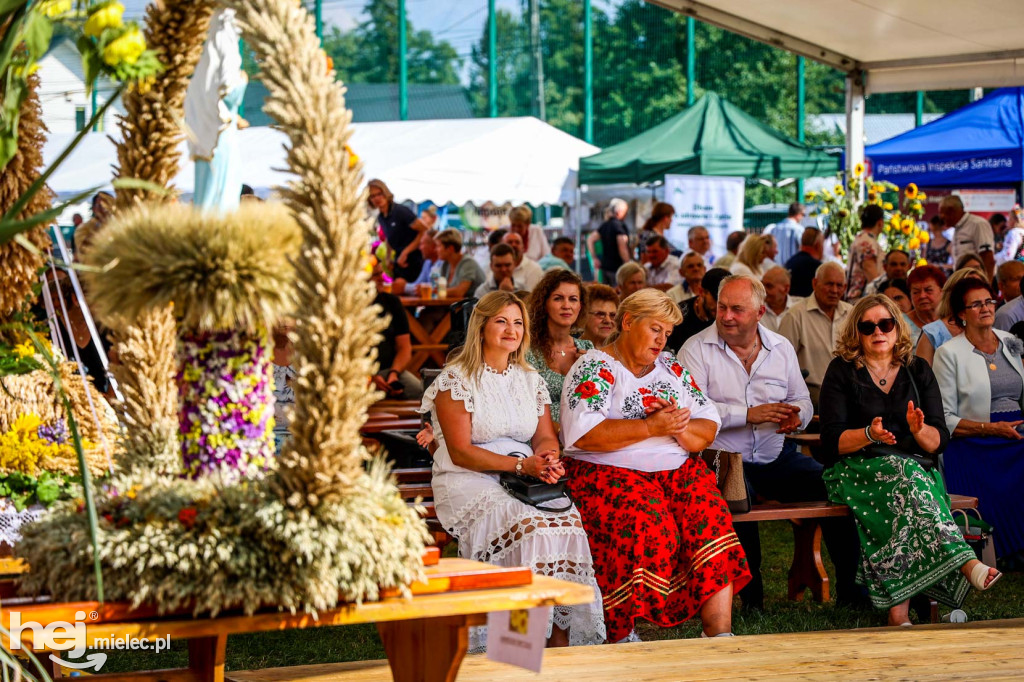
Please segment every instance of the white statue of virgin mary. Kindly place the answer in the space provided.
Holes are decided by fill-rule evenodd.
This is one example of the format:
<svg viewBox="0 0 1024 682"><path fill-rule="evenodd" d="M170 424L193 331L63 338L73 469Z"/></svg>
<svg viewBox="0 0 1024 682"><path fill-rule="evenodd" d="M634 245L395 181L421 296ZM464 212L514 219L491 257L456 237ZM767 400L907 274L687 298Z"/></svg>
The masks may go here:
<svg viewBox="0 0 1024 682"><path fill-rule="evenodd" d="M239 155L236 150L240 109L248 80L243 68L240 47L240 34L234 22L235 12L231 9L220 9L212 17L207 38L202 55L187 90L185 106L185 121L190 130L189 143L191 157L195 164L195 186L193 202L199 208L230 211L238 207L242 181Z"/></svg>

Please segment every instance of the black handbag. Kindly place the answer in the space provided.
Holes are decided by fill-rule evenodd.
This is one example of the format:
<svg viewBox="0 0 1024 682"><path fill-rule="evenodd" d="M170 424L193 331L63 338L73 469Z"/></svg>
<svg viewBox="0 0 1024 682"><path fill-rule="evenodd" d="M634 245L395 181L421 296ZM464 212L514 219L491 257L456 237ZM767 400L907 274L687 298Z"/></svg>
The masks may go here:
<svg viewBox="0 0 1024 682"><path fill-rule="evenodd" d="M567 486L567 478L563 478L555 483L546 483L536 478L525 476L519 476L510 472L500 472L499 477L499 482L506 492L516 499L540 510L551 513L562 513L568 511L573 505L573 500ZM544 502L565 498L568 504L560 507L543 507ZM512 452L508 456L525 457L524 453Z"/></svg>

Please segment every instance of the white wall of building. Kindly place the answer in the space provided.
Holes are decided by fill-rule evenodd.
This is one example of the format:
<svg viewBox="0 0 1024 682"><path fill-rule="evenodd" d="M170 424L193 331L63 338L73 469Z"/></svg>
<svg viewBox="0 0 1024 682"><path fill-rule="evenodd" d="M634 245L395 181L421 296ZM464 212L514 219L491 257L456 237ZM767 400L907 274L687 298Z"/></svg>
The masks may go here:
<svg viewBox="0 0 1024 682"><path fill-rule="evenodd" d="M42 107L43 120L51 133L76 133L76 111L82 110L87 122L92 114L92 98L85 93L84 78L80 55L71 41L65 39L55 46L39 63L38 73L41 82L39 95ZM119 100L105 114L102 130L112 132L116 130L116 115L125 111ZM113 92L111 82L101 78L97 88L97 106L101 106Z"/></svg>

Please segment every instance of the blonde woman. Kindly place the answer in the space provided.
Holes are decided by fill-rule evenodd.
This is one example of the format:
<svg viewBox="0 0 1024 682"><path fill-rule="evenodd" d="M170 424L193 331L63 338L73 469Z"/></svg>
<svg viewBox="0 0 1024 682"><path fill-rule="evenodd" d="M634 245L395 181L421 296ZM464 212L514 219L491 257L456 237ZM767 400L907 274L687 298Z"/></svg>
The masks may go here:
<svg viewBox="0 0 1024 682"><path fill-rule="evenodd" d="M418 217L413 211L401 204L395 203L393 194L382 180L372 178L368 183L368 193L367 200L370 207L378 210L378 225L388 244L395 254L395 265L393 275L408 282L417 280L422 268L423 256L419 249L421 237L431 227Z"/></svg>
<svg viewBox="0 0 1024 682"><path fill-rule="evenodd" d="M512 209L509 214L510 226L510 231L520 235L523 242L523 254L532 261L539 261L552 252L542 227L532 223L533 213L529 206L521 205Z"/></svg>
<svg viewBox="0 0 1024 682"><path fill-rule="evenodd" d="M773 241L771 235L753 234L747 237L741 245L735 260L729 269L732 275L749 275L759 280L763 274L763 263L769 255Z"/></svg>
<svg viewBox="0 0 1024 682"><path fill-rule="evenodd" d="M564 474L557 437L551 419L549 390L539 374L525 361L530 342L529 317L524 303L510 292L494 291L478 300L469 322L465 344L424 394L420 411L432 414L432 431L436 438L432 482L437 518L458 543L461 556L502 566L527 566L538 573L592 586L597 590L593 562L579 512L573 507L562 513L545 512L520 501L502 489L497 474L505 472L553 483ZM548 631L549 646L601 643L605 638L600 595L594 603L573 607L555 607Z"/></svg>
<svg viewBox="0 0 1024 682"><path fill-rule="evenodd" d="M635 621L640 618L668 628L699 614L705 637L731 635L733 593L751 581L746 558L733 528L729 511L716 486L714 476L700 457L690 457L713 443L721 422L717 409L671 353L662 352L672 328L681 321L680 307L661 291L645 288L620 303L615 330L604 347L587 352L575 362L565 380L561 401L561 430L570 472L569 485L583 515L602 591L610 641L633 640Z"/></svg>
<svg viewBox="0 0 1024 682"><path fill-rule="evenodd" d="M822 457L828 464L823 475L831 502L849 505L856 520L862 548L862 567L859 574L875 607L888 609L890 626L909 626L909 599L921 592L955 609L961 606L970 586L985 591L1001 576L997 570L981 563L960 533L948 505L948 496L935 461L950 441L938 382L929 365L913 356L908 326L896 303L881 294L861 298L847 318L836 344L835 356L826 372L820 392Z"/></svg>

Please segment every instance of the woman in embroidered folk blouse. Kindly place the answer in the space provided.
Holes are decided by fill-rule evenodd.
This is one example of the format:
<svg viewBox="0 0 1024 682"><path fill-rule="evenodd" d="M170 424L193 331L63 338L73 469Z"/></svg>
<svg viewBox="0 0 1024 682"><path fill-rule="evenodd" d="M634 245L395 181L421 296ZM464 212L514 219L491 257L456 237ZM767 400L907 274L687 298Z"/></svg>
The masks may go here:
<svg viewBox="0 0 1024 682"><path fill-rule="evenodd" d="M531 293L528 303L531 330L531 345L526 359L540 374L548 389L551 400L551 415L556 431L559 427L560 415L560 401L565 375L577 359L586 351L594 347L590 341L575 338L569 334L577 328L582 311L587 310L587 294L577 273L563 269L555 269L546 273Z"/></svg>
<svg viewBox="0 0 1024 682"><path fill-rule="evenodd" d="M633 625L638 616L662 626L672 626L700 613L705 637L730 634L732 594L751 580L744 554L732 526L730 514L710 471L699 457L690 457L713 441L720 425L718 412L675 358L663 350L669 334L680 319L679 307L664 293L647 288L626 298L620 306L610 345L588 352L573 365L562 391L561 426L571 490L583 516L604 600L605 618L610 642L634 638Z"/></svg>
<svg viewBox="0 0 1024 682"><path fill-rule="evenodd" d="M538 573L596 587L593 564L580 514L574 507L563 513L543 512L512 497L499 485L498 472L512 472L555 483L565 471L559 456L559 445L550 417L548 391L539 374L524 361L529 342L528 314L523 303L510 292L496 291L481 297L469 321L465 345L425 392L420 411L431 413L437 448L433 455L432 486L438 520L458 540L460 556L503 566L526 566ZM601 643L606 638L599 598L592 603L573 607L555 607L549 630L549 645ZM474 650L483 643L474 637Z"/></svg>

